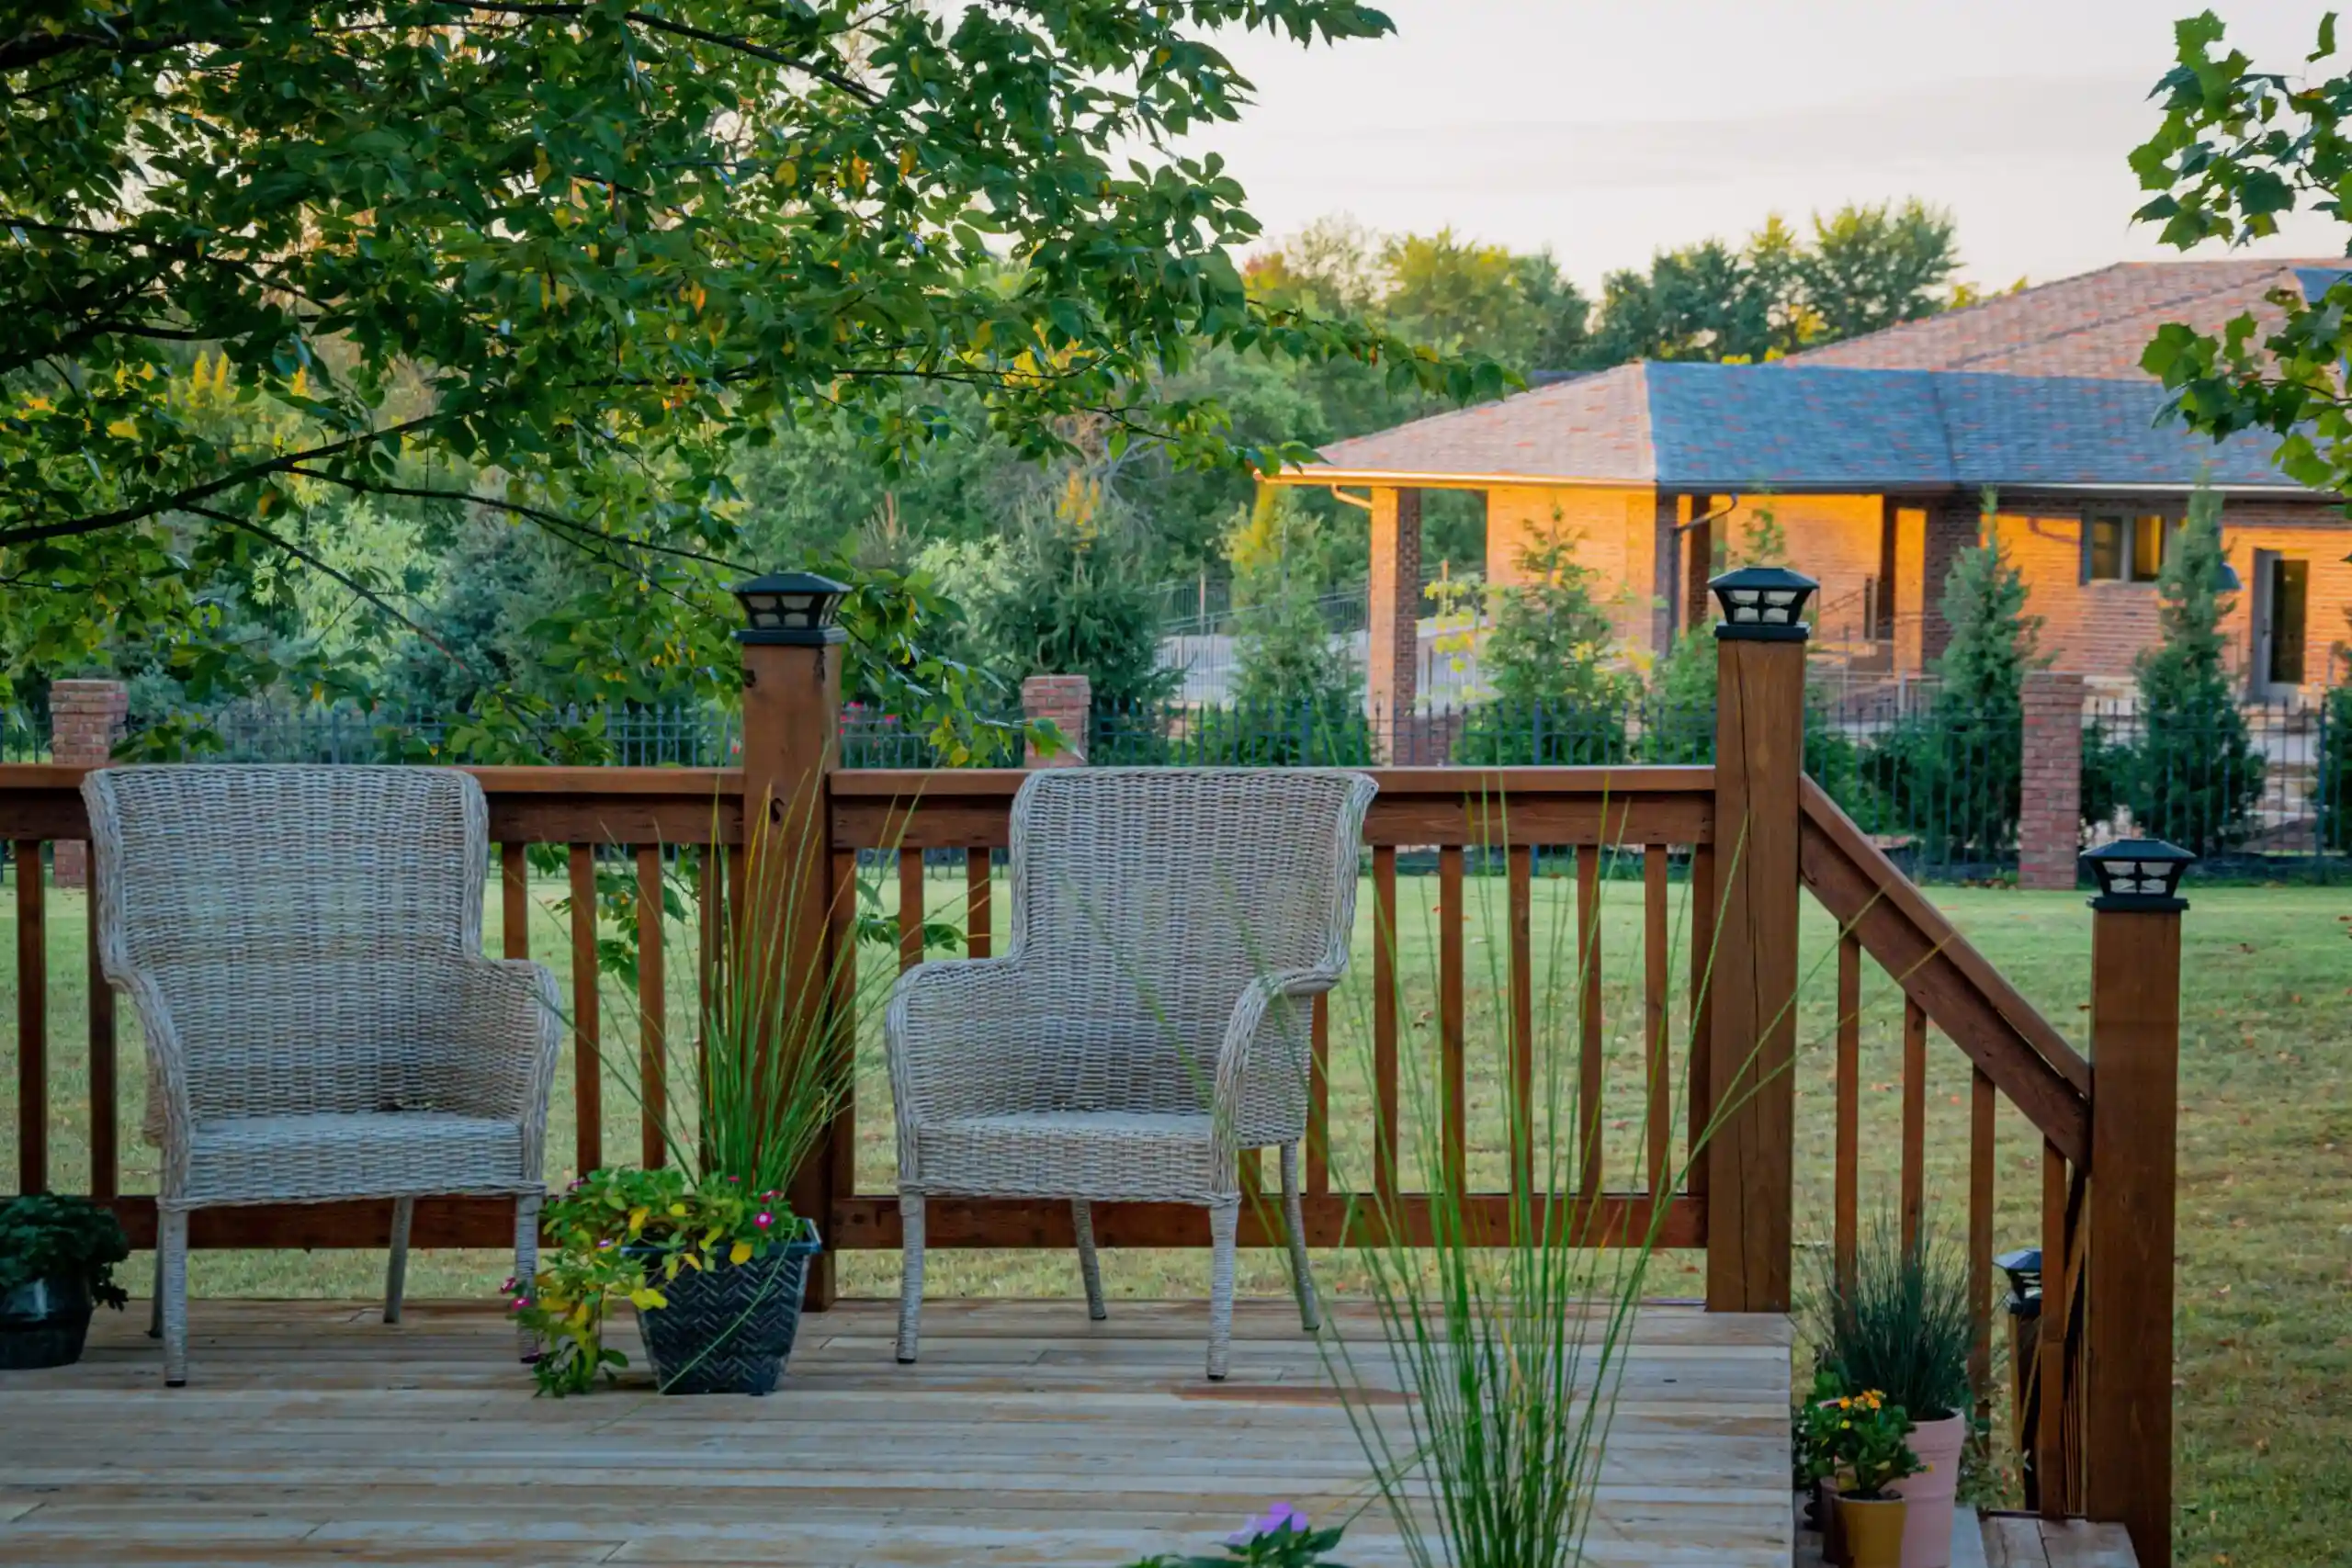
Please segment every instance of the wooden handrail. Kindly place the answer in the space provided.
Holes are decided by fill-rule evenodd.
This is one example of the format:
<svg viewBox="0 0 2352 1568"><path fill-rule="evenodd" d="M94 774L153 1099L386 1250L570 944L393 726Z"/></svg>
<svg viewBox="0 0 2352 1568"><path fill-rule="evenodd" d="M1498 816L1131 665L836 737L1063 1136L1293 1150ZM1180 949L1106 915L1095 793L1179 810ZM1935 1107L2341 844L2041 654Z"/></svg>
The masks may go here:
<svg viewBox="0 0 2352 1568"><path fill-rule="evenodd" d="M2024 1111L2047 1140L2078 1168L2089 1168L2089 1066L2048 1021L1973 946L1813 780L1803 784L1799 874L1818 901L1895 980L1938 1028L1958 1043L1999 1090Z"/></svg>

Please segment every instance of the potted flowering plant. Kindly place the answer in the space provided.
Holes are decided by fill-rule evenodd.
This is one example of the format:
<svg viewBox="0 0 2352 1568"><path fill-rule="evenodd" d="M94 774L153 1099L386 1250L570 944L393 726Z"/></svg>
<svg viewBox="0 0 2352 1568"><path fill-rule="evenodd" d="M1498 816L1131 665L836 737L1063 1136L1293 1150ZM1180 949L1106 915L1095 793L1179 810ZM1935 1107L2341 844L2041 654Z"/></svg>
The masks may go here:
<svg viewBox="0 0 2352 1568"><path fill-rule="evenodd" d="M1920 1462L1906 1441L1911 1424L1905 1412L1874 1389L1807 1406L1798 1419L1806 1468L1811 1475L1835 1481L1838 1528L1849 1568L1902 1568L1905 1501L1891 1489L1894 1483L1920 1471Z"/></svg>
<svg viewBox="0 0 2352 1568"><path fill-rule="evenodd" d="M657 1384L664 1393L771 1393L796 1337L807 1263L820 1248L813 1224L794 1215L778 1190L752 1190L737 1176L701 1176L667 1167L656 1169L616 1168L594 1171L548 1205L544 1220L553 1241L550 1261L516 1303L522 1322L537 1335L543 1347L533 1366L541 1392L558 1395L586 1391L627 1358L603 1341L606 1314L623 1299L637 1309Z"/></svg>
<svg viewBox="0 0 2352 1568"><path fill-rule="evenodd" d="M127 1295L113 1280L113 1268L129 1258L128 1241L112 1211L82 1198L47 1194L28 1194L0 1200L0 1370L28 1370L66 1365L80 1359L96 1303L122 1308Z"/></svg>
<svg viewBox="0 0 2352 1568"><path fill-rule="evenodd" d="M1952 1520L1963 1451L1972 1428L1968 1364L1973 1338L1964 1257L1925 1224L1907 1241L1892 1217L1883 1213L1864 1228L1851 1276L1842 1280L1826 1262L1811 1310L1821 1372L1832 1394L1873 1390L1913 1419L1905 1440L1919 1461L1918 1469L1894 1484L1907 1503L1903 1568L1948 1568L1951 1561Z"/></svg>
<svg viewBox="0 0 2352 1568"><path fill-rule="evenodd" d="M510 1282L515 1314L539 1343L533 1368L542 1393L583 1393L627 1361L604 1337L607 1315L622 1301L634 1307L662 1392L765 1393L775 1389L796 1335L808 1259L821 1249L812 1219L792 1213L784 1194L839 1107L853 1021L833 1006L831 986L793 982L781 961L796 910L782 894L739 919L712 922L731 934L714 960L696 1055L700 1089L688 1112L657 1119L670 1160L655 1169L618 1168L591 1171L549 1202L542 1216L551 1245L534 1280ZM750 859L762 863L756 830Z"/></svg>

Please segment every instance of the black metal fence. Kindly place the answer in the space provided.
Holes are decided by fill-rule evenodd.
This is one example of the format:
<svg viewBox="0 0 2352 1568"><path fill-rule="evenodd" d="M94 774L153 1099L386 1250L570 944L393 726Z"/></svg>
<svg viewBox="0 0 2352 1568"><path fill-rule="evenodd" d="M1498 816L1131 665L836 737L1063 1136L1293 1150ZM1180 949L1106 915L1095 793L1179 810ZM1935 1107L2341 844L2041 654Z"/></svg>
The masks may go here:
<svg viewBox="0 0 2352 1568"><path fill-rule="evenodd" d="M2306 878L2352 874L2352 686L2313 701L2222 705L2209 713L2150 715L2129 699L2096 699L2084 711L2081 769L2083 843L2142 834L2165 838L2200 854L2204 877ZM1097 707L1087 752L1094 765L1409 766L1704 763L1713 759L1713 705L1646 697L1583 706L1480 705L1387 715L1346 705ZM1918 880L1996 880L2015 873L2024 771L2021 723L1984 721L1937 701L1933 686L1815 689L1807 719L1806 770L1906 872ZM475 761L465 717L337 705L243 705L134 713L130 754L252 761ZM711 704L668 704L541 715L524 733L547 736L544 758L501 750L502 760L605 761L623 765L728 765L741 760L741 716ZM853 704L842 718L842 762L847 767L930 768L955 764L922 724ZM45 714L0 710L0 761L48 760Z"/></svg>
<svg viewBox="0 0 2352 1568"><path fill-rule="evenodd" d="M2087 840L2094 843L2129 836L2160 837L2201 855L2204 874L2265 877L2341 874L2352 853L2352 688L2337 688L2318 703L2262 703L2153 714L2131 702L2094 702L2086 713L2081 805Z"/></svg>
<svg viewBox="0 0 2352 1568"><path fill-rule="evenodd" d="M51 723L46 710L31 705L0 706L0 763L46 762L51 760Z"/></svg>
<svg viewBox="0 0 2352 1568"><path fill-rule="evenodd" d="M484 722L469 715L384 706L240 702L210 706L132 709L120 753L145 760L345 763L509 760L545 762L593 761L625 766L720 766L741 759L741 725L737 716L714 706L689 703L561 709L522 716L501 728L502 743L489 748Z"/></svg>

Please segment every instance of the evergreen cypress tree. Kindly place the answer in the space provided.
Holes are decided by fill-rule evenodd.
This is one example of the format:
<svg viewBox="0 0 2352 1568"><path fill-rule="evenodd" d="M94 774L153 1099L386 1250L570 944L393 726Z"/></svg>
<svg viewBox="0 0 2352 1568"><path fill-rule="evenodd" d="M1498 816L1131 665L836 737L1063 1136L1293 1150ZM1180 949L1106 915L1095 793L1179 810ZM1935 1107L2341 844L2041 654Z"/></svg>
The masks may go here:
<svg viewBox="0 0 2352 1568"><path fill-rule="evenodd" d="M2254 750L2225 662L2226 643L2219 626L2230 604L2221 583L2225 562L2221 536L2221 497L2202 485L2191 496L2186 520L2175 535L2157 580L2162 641L2135 660L2142 728L2123 795L2138 829L2207 856L2240 842L2251 832L2265 771L2264 760Z"/></svg>
<svg viewBox="0 0 2352 1568"><path fill-rule="evenodd" d="M1551 525L1532 537L1518 558L1522 581L1494 593L1494 626L1480 652L1480 666L1496 695L1473 713L1455 746L1457 761L1468 763L1590 763L1623 760L1632 682L1613 662L1614 626L1595 594L1596 574L1576 558L1576 540L1555 511Z"/></svg>
<svg viewBox="0 0 2352 1568"><path fill-rule="evenodd" d="M2022 799L2022 677L2039 662L2040 617L2027 615L2028 591L1991 523L1998 500L1988 488L1983 501L1984 524L1978 545L1960 552L1945 582L1941 606L1950 638L1936 665L1940 685L1926 714L1896 725L1862 760L1862 774L1873 795L1882 829L1910 832L1924 852L1941 861L1991 863L2005 857L2014 845Z"/></svg>
<svg viewBox="0 0 2352 1568"><path fill-rule="evenodd" d="M1227 555L1234 570L1236 657L1231 715L1205 720L1204 728L1230 726L1232 742L1220 760L1258 765L1367 764L1372 761L1370 728L1363 713L1363 671L1333 633L1322 600L1333 585L1317 519L1296 504L1289 489L1269 489L1255 506L1238 514L1227 539Z"/></svg>

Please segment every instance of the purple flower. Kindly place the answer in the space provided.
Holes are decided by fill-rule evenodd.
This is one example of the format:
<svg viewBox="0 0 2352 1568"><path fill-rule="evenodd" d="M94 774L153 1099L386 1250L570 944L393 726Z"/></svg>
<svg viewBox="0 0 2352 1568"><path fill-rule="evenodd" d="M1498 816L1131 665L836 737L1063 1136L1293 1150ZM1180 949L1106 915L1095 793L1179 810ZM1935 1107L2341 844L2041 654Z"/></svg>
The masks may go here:
<svg viewBox="0 0 2352 1568"><path fill-rule="evenodd" d="M529 1297L517 1294L513 1301L513 1307L517 1310L526 1309L529 1304Z"/></svg>
<svg viewBox="0 0 2352 1568"><path fill-rule="evenodd" d="M1271 1505L1264 1516L1253 1518L1240 1530L1227 1538L1227 1544L1235 1547L1247 1547L1260 1538L1278 1535L1287 1532L1306 1533L1310 1528L1309 1520L1303 1512L1288 1503L1278 1502Z"/></svg>

